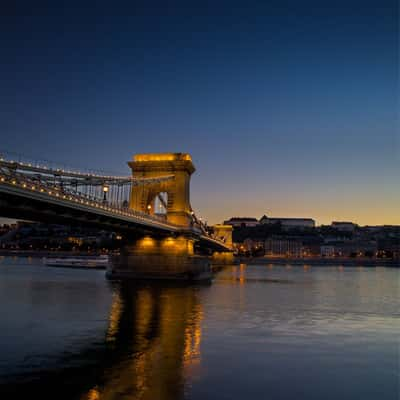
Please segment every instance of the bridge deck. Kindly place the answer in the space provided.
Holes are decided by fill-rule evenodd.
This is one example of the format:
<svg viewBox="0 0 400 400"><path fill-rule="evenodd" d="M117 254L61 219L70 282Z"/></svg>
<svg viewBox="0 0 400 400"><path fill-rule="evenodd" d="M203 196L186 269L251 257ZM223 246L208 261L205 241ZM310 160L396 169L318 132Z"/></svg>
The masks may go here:
<svg viewBox="0 0 400 400"><path fill-rule="evenodd" d="M47 185L40 185L36 182L27 179L21 181L9 176L2 175L0 178L0 197L4 195L31 200L45 204L60 206L64 208L109 218L133 225L131 228L141 226L145 230L152 230L167 233L182 233L191 234L209 245L216 248L221 251L231 250L222 241L207 235L201 229L194 227L188 228L172 224L155 217L139 212L125 208L120 208L103 203L74 194L56 187L52 187Z"/></svg>

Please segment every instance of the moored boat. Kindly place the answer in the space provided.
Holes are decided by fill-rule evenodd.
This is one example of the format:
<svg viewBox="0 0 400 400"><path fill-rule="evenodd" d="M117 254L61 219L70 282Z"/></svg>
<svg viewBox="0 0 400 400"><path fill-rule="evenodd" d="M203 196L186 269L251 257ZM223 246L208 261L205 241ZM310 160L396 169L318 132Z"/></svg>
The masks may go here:
<svg viewBox="0 0 400 400"><path fill-rule="evenodd" d="M44 257L43 262L46 266L59 267L73 268L96 269L106 269L109 264L109 255L101 255L99 256L77 256L55 257Z"/></svg>

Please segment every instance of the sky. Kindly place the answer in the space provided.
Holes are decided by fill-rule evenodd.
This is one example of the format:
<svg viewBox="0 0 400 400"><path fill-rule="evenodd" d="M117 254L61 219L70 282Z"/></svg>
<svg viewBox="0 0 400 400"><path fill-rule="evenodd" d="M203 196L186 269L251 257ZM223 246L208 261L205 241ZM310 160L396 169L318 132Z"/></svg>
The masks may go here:
<svg viewBox="0 0 400 400"><path fill-rule="evenodd" d="M135 153L158 152L189 152L197 169L191 181L191 203L196 212L211 224L234 216L311 217L319 224L327 224L334 220L349 220L361 224L400 224L399 47L399 8L397 0L278 1L206 2L130 2L121 6L118 2L85 2L85 8L71 2L14 2L2 11L0 18L1 79L0 102L0 151L19 153L33 159L46 159L82 169L94 169L129 174L127 163Z"/></svg>

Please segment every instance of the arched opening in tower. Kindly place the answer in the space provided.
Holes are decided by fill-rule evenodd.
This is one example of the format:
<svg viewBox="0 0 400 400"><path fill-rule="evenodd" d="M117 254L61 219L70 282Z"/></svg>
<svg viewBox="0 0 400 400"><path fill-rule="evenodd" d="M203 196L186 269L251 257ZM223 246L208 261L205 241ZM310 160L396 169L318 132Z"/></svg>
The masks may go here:
<svg viewBox="0 0 400 400"><path fill-rule="evenodd" d="M167 215L168 201L168 193L166 192L161 192L156 195L154 199L153 204L154 215L158 216L164 219L166 219Z"/></svg>

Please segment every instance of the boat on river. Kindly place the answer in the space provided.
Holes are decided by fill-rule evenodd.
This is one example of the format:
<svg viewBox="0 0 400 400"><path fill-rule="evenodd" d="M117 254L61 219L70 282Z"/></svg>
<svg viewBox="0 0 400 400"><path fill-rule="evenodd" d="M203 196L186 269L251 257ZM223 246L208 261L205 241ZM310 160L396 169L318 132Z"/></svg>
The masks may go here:
<svg viewBox="0 0 400 400"><path fill-rule="evenodd" d="M46 266L57 267L73 268L94 269L106 269L109 264L110 260L108 255L100 255L98 256L76 256L54 257L44 257L43 262Z"/></svg>

